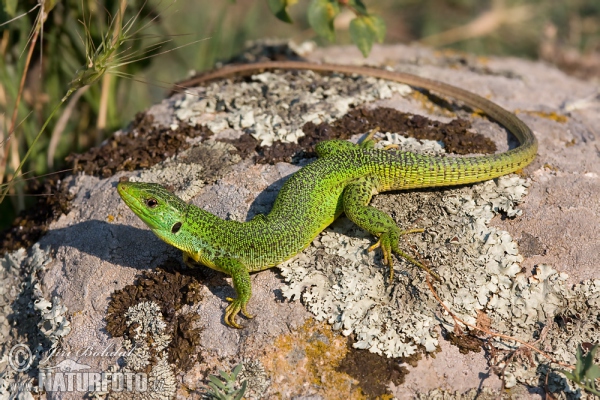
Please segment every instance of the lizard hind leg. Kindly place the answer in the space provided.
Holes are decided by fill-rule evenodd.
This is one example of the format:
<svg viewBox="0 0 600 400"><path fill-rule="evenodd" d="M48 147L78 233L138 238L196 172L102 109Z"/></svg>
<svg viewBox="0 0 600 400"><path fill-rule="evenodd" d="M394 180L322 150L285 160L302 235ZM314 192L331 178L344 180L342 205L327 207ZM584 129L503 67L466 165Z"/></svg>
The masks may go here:
<svg viewBox="0 0 600 400"><path fill-rule="evenodd" d="M390 267L390 283L393 279L394 274L392 253L394 253L427 272L439 281L439 277L425 266L403 251L399 247L399 240L402 235L412 233L423 232L423 229L414 229L401 231L390 216L379 210L368 205L372 195L373 183L366 180L362 180L345 187L343 195L343 200L344 212L349 219L361 228L366 230L380 239L376 243L367 250L371 251L377 248L381 248L383 255L383 261Z"/></svg>
<svg viewBox="0 0 600 400"><path fill-rule="evenodd" d="M240 261L229 258L216 258L214 262L218 269L232 276L233 285L238 298L226 298L230 303L227 307L225 312L224 321L228 326L236 328L243 328L236 321L236 317L240 311L249 319L254 317L246 311L246 306L251 297L252 293L251 282L249 273L247 269Z"/></svg>
<svg viewBox="0 0 600 400"><path fill-rule="evenodd" d="M359 146L362 148L369 149L373 149L375 146L378 141L379 143L379 139L374 139L374 135L379 132L380 128L379 127L375 127L361 140Z"/></svg>

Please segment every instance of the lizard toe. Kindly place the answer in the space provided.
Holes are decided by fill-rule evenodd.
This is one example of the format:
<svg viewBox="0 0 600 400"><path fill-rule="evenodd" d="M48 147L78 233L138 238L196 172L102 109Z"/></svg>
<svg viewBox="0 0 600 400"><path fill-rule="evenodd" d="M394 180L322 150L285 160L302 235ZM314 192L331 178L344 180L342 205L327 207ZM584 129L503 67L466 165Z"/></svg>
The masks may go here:
<svg viewBox="0 0 600 400"><path fill-rule="evenodd" d="M383 263L390 268L390 282L393 278L393 260L392 253L393 247L392 243L394 238L390 237L394 235L389 232L381 234L378 241L367 249L368 253L378 248L381 248L383 256Z"/></svg>
<svg viewBox="0 0 600 400"><path fill-rule="evenodd" d="M247 312L246 305L243 305L241 309L242 314L246 317L250 319L253 319L254 317L255 316Z"/></svg>
<svg viewBox="0 0 600 400"><path fill-rule="evenodd" d="M228 298L226 299L232 303L227 307L225 312L224 321L228 326L239 329L244 328L236 322L236 317L242 308L241 302L237 299Z"/></svg>

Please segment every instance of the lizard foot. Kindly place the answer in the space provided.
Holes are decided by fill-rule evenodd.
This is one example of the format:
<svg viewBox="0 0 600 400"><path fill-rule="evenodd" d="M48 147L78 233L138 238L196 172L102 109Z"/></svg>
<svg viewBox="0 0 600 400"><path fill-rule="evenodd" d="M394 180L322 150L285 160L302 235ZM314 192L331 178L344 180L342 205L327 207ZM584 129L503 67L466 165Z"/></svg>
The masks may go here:
<svg viewBox="0 0 600 400"><path fill-rule="evenodd" d="M380 129L379 127L374 127L369 133L369 134L362 139L359 145L363 148L370 149L374 148L375 144L379 141L378 139L374 139L374 135L381 130Z"/></svg>
<svg viewBox="0 0 600 400"><path fill-rule="evenodd" d="M182 255L183 257L183 261L185 265L189 268L193 269L197 268L200 264L197 262L190 256L186 253L184 251Z"/></svg>
<svg viewBox="0 0 600 400"><path fill-rule="evenodd" d="M368 252L370 252L381 247L383 254L383 262L389 266L390 270L390 282L393 280L394 274L392 252L405 259L425 271L439 281L441 280L438 275L421 263L400 249L398 245L399 237L406 234L415 233L420 233L424 231L424 229L417 228L404 231L395 232L395 231L388 232L381 234L378 241L373 245L368 248Z"/></svg>
<svg viewBox="0 0 600 400"><path fill-rule="evenodd" d="M254 316L248 313L246 308L246 304L240 299L235 299L228 297L225 299L231 303L226 309L224 320L227 325L231 327L239 329L244 328L236 322L236 318L237 314L241 311L243 315L250 319L254 318Z"/></svg>

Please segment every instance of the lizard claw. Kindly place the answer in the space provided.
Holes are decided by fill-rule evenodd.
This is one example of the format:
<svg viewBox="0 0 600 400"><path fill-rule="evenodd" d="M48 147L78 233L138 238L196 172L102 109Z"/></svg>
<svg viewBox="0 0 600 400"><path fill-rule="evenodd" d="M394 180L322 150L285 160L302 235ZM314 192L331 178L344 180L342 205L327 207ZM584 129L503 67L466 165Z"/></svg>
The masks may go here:
<svg viewBox="0 0 600 400"><path fill-rule="evenodd" d="M382 248L383 258L383 263L389 266L390 270L390 282L393 278L394 273L393 268L393 262L391 254L392 250L390 237L390 233L385 233L380 236L378 241L367 249L368 252L371 252L378 248Z"/></svg>
<svg viewBox="0 0 600 400"><path fill-rule="evenodd" d="M390 283L393 279L394 275L392 252L393 252L425 271L439 281L441 280L439 276L424 265L400 249L398 245L399 237L405 234L414 233L420 233L425 231L421 228L417 228L404 231L392 232L387 232L382 234L377 242L368 248L369 252L381 247L383 255L383 263L389 266L390 270Z"/></svg>
<svg viewBox="0 0 600 400"><path fill-rule="evenodd" d="M362 139L359 145L360 147L370 149L374 148L375 144L380 140L373 139L374 135L381 130L380 129L379 127L376 127L371 130L367 136Z"/></svg>
<svg viewBox="0 0 600 400"><path fill-rule="evenodd" d="M227 306L224 318L225 323L229 326L234 328L241 329L244 327L236 322L236 317L241 310L242 314L248 318L254 318L254 316L248 313L246 309L246 305L239 299L234 299L230 297L227 297L226 300L232 303Z"/></svg>
<svg viewBox="0 0 600 400"><path fill-rule="evenodd" d="M368 252L371 252L380 247L381 243L381 240L378 240L378 241L367 249Z"/></svg>

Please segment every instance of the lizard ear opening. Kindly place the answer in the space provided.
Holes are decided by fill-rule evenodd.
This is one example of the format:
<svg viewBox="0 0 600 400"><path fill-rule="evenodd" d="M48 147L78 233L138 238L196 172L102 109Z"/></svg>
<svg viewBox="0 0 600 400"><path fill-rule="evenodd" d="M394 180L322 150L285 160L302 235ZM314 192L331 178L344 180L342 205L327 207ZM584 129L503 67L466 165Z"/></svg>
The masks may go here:
<svg viewBox="0 0 600 400"><path fill-rule="evenodd" d="M182 225L182 223L180 222L176 222L172 227L171 232L174 234L176 234L180 229Z"/></svg>

